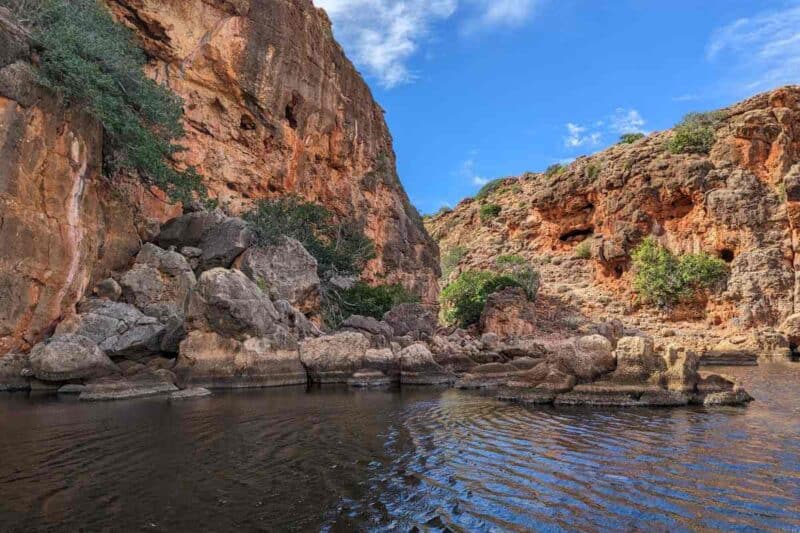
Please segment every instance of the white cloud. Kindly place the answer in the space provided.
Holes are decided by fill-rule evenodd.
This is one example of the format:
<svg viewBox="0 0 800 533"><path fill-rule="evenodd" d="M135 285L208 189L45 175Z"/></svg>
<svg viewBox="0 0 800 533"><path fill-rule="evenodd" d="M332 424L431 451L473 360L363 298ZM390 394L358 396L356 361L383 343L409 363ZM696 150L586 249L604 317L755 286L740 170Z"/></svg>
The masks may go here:
<svg viewBox="0 0 800 533"><path fill-rule="evenodd" d="M414 77L407 65L409 58L418 51L421 41L425 38L434 22L451 17L457 6L457 0L315 0L315 6L324 8L332 20L337 37L357 65L366 69L368 74L377 78L382 86L388 88L411 81Z"/></svg>
<svg viewBox="0 0 800 533"><path fill-rule="evenodd" d="M688 93L686 94L680 95L672 98L672 101L677 102L686 102L699 100L701 98L699 94Z"/></svg>
<svg viewBox="0 0 800 533"><path fill-rule="evenodd" d="M644 128L646 122L637 109L619 107L607 118L591 122L591 126L585 126L576 122L568 122L565 126L568 134L564 137L564 144L567 148L594 147L600 145L606 137L611 136L615 138L624 133L648 133Z"/></svg>
<svg viewBox="0 0 800 533"><path fill-rule="evenodd" d="M638 110L635 109L617 108L614 113L610 118L610 131L621 134L628 133L647 133L643 128L646 122L642 117Z"/></svg>
<svg viewBox="0 0 800 533"><path fill-rule="evenodd" d="M490 182L492 180L480 176L474 169L475 164L474 159L472 157L462 162L460 170L461 176L466 178L475 185L482 186Z"/></svg>
<svg viewBox="0 0 800 533"><path fill-rule="evenodd" d="M564 139L565 146L571 148L575 148L583 146L594 146L600 143L602 135L600 132L588 132L586 127L570 122L566 124L568 134Z"/></svg>
<svg viewBox="0 0 800 533"><path fill-rule="evenodd" d="M708 44L706 55L709 62L724 59L732 61L734 74L742 80L745 89L751 90L797 81L800 70L800 6L794 6L782 10L759 13L751 17L739 19L728 25L714 31Z"/></svg>
<svg viewBox="0 0 800 533"><path fill-rule="evenodd" d="M332 20L336 36L356 65L365 70L367 74L376 78L383 87L388 88L412 81L416 77L407 65L409 61L429 39L436 23L449 19L460 9L464 12L462 28L466 34L479 30L520 26L530 19L539 0L314 0L315 5L325 9Z"/></svg>

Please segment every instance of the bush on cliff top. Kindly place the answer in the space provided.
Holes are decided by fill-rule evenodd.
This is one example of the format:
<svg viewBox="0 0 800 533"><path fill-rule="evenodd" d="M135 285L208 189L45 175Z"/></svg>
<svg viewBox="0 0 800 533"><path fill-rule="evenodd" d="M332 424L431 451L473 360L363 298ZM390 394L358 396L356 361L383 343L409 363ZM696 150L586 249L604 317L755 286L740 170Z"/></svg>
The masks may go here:
<svg viewBox="0 0 800 533"><path fill-rule="evenodd" d="M131 31L115 22L107 11L95 0L0 0L0 5L8 7L22 23L30 27L34 45L39 53L38 71L39 83L59 96L65 104L79 107L95 117L103 126L109 151L106 163L112 170L123 169L137 172L144 182L158 186L168 193L171 199L185 202L205 193L201 178L194 169L177 170L171 165L172 157L181 148L173 143L184 135L182 120L182 101L167 88L147 78L143 70L146 60L144 53L136 45Z"/></svg>
<svg viewBox="0 0 800 533"><path fill-rule="evenodd" d="M487 197L497 190L504 184L505 178L498 178L493 180L492 180L482 186L478 192L475 197L478 199L483 199Z"/></svg>
<svg viewBox="0 0 800 533"><path fill-rule="evenodd" d="M525 259L516 255L505 255L497 258L495 262L497 267L497 272L483 271L464 271L456 279L442 290L440 297L443 320L448 324L464 327L478 322L483 311L488 297L492 294L507 287L518 287L523 289L530 300L535 300L539 291L540 279L538 271Z"/></svg>
<svg viewBox="0 0 800 533"><path fill-rule="evenodd" d="M675 126L672 136L667 143L667 147L671 153L685 153L708 154L714 145L716 130L722 118L721 112L709 112L705 113L688 113L679 124Z"/></svg>
<svg viewBox="0 0 800 533"><path fill-rule="evenodd" d="M626 133L621 135L619 139L618 144L632 144L639 140L644 138L646 136L642 133Z"/></svg>
<svg viewBox="0 0 800 533"><path fill-rule="evenodd" d="M465 271L459 275L457 279L442 290L440 297L443 319L448 324L464 327L478 322L489 295L507 287L519 287L520 285L516 280L509 276L485 271Z"/></svg>
<svg viewBox="0 0 800 533"><path fill-rule="evenodd" d="M727 277L728 269L724 261L705 253L689 254L677 257L668 250L658 244L654 238L648 236L634 251L632 255L635 273L634 288L642 302L661 307L667 307L681 302L690 301L701 291L708 290Z"/></svg>

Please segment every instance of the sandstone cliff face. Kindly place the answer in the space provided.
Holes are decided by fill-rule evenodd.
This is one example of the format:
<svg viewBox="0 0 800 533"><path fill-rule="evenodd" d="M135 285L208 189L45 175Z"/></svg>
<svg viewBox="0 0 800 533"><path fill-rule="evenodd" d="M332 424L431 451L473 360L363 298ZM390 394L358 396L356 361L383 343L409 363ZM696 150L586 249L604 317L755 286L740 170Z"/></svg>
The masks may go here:
<svg viewBox="0 0 800 533"><path fill-rule="evenodd" d="M483 202L498 204L503 209L496 219L482 223L479 216L480 200L465 200L453 211L428 220L428 229L441 246L443 256L458 246L467 250L456 269L489 267L497 255L515 253L537 260L544 273L544 290L559 293L567 303L576 304L588 313L636 315L631 303L630 252L649 234L676 253L706 251L728 261L731 272L726 291L712 297L700 314L689 317L709 324L741 328L776 325L800 308L800 258L798 254L800 207L800 87L790 86L756 96L722 111L724 118L710 155L674 155L664 147L671 132L655 133L633 144L618 145L589 157L582 157L556 175L528 174L508 181ZM576 247L583 242L590 244L590 262L575 259ZM640 325L634 317L629 323Z"/></svg>
<svg viewBox="0 0 800 533"><path fill-rule="evenodd" d="M329 19L308 0L196 0L174 1L123 0L107 2L113 13L136 30L151 60L150 73L185 99L187 137L181 159L203 172L212 195L234 213L255 199L291 193L328 205L339 216L363 223L377 246L378 256L369 266L365 276L372 281L401 282L430 300L436 297L438 269L437 251L397 179L390 135L380 110L365 84L331 36ZM163 221L180 213L180 209L165 202L159 191L146 189L127 178L102 176L102 128L89 117L61 107L53 97L35 88L26 36L0 8L0 353L28 349L74 313L75 303L99 280L129 264L141 245L139 234L152 219Z"/></svg>
<svg viewBox="0 0 800 533"><path fill-rule="evenodd" d="M75 303L92 284L113 269L126 265L140 245L136 224L144 213L161 201L139 186L124 182L113 185L102 177L102 131L98 124L86 116L63 109L52 97L36 89L28 60L29 52L25 34L11 23L5 12L0 9L0 355L12 350L25 350L51 332L58 322L73 312ZM159 207L155 210L167 214L170 210Z"/></svg>
<svg viewBox="0 0 800 533"><path fill-rule="evenodd" d="M184 0L169 2L154 0L108 0L108 4L118 19L136 30L152 60L151 75L185 99L187 138L181 160L197 167L206 178L211 195L235 214L256 199L292 193L327 206L339 216L362 224L377 246L377 258L367 267L366 278L373 281L404 283L430 301L436 298L438 267L437 250L397 179L391 138L380 107L375 103L368 88L332 36L330 20L308 0Z"/></svg>

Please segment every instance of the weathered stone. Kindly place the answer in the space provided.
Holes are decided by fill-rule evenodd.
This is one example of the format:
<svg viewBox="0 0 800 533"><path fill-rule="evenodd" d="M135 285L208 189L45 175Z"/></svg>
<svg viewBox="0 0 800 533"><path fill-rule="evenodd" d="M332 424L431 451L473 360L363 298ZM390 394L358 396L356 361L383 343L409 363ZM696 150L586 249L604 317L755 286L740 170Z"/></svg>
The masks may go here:
<svg viewBox="0 0 800 533"><path fill-rule="evenodd" d="M271 246L251 248L245 251L237 261L237 266L251 279L257 283L272 300L285 300L305 314L318 311L320 294L319 292L320 282L317 272L317 262L299 242L293 239L286 239L283 243Z"/></svg>
<svg viewBox="0 0 800 533"><path fill-rule="evenodd" d="M736 391L719 392L708 394L703 400L703 404L706 406L728 406L743 405L754 400L745 390L740 390Z"/></svg>
<svg viewBox="0 0 800 533"><path fill-rule="evenodd" d="M617 383L647 383L655 372L663 370L665 366L663 359L657 356L654 352L653 340L646 337L624 337L620 340L614 353L616 360L616 370L608 377L609 381Z"/></svg>
<svg viewBox="0 0 800 533"><path fill-rule="evenodd" d="M0 392L6 391L10 392L17 391L24 391L30 389L30 383L28 378L23 374L27 374L26 369L30 369L30 365L29 356L22 354L10 354L0 357Z"/></svg>
<svg viewBox="0 0 800 533"><path fill-rule="evenodd" d="M301 363L296 345L278 336L251 338L244 341L223 337L213 332L192 331L180 345L180 352L175 370L182 386L213 388L245 388L305 384L307 380L306 372Z"/></svg>
<svg viewBox="0 0 800 533"><path fill-rule="evenodd" d="M487 299L486 304L480 318L480 330L485 333L494 333L502 337L511 337L531 335L535 333L535 304L529 300L523 289L516 287L509 287L490 295Z"/></svg>
<svg viewBox="0 0 800 533"><path fill-rule="evenodd" d="M700 363L699 358L694 352L672 345L666 347L666 352L664 357L667 367L656 377L656 381L667 388L668 390L682 392L691 392L696 389L699 378L698 368Z"/></svg>
<svg viewBox="0 0 800 533"><path fill-rule="evenodd" d="M155 317L164 323L174 317L183 322L183 312L188 294L196 284L196 277L185 257L177 252L165 250L148 243L143 246L136 259L134 266L122 276L121 281L124 299L129 303L134 305L147 315Z"/></svg>
<svg viewBox="0 0 800 533"><path fill-rule="evenodd" d="M565 373L564 371L546 362L541 362L529 370L521 372L508 381L507 386L511 388L524 389L533 389L555 393L569 391L576 385L576 379L574 375Z"/></svg>
<svg viewBox="0 0 800 533"><path fill-rule="evenodd" d="M197 268L200 273L213 268L227 268L231 267L235 259L240 255L251 245L253 238L252 232L242 219L230 217L210 227L204 234L199 246L203 251L199 259Z"/></svg>
<svg viewBox="0 0 800 533"><path fill-rule="evenodd" d="M175 392L179 390L174 384L174 376L166 370L159 370L155 371L148 371L124 378L101 378L88 383L84 391L80 393L79 400L84 401L102 401L125 400Z"/></svg>
<svg viewBox="0 0 800 533"><path fill-rule="evenodd" d="M109 356L135 359L160 353L162 340L166 329L156 318L146 316L133 306L127 304L105 300L91 300L80 307L81 313L59 324L56 330L56 335L75 334L90 338Z"/></svg>
<svg viewBox="0 0 800 533"><path fill-rule="evenodd" d="M116 302L121 296L122 290L118 282L112 278L106 278L100 282L94 287L93 292L94 295L99 298L105 298Z"/></svg>
<svg viewBox="0 0 800 533"><path fill-rule="evenodd" d="M352 315L344 320L340 328L341 331L350 331L362 333L370 340L372 346L377 347L385 347L389 346L394 336L394 331L392 327L385 323L374 318L357 315Z"/></svg>
<svg viewBox="0 0 800 533"><path fill-rule="evenodd" d="M30 356L30 364L35 376L39 379L45 381L61 381L101 377L120 371L91 338L79 335L66 334L54 337L47 341L36 345L32 350Z"/></svg>
<svg viewBox="0 0 800 533"><path fill-rule="evenodd" d="M333 335L307 339L300 343L300 360L307 370L311 380L318 383L345 383L357 371L364 367L366 353L370 346L369 341L363 334L351 332L341 332Z"/></svg>
<svg viewBox="0 0 800 533"><path fill-rule="evenodd" d="M192 387L175 392L171 393L169 397L170 400L186 400L209 396L213 393L209 389L200 387Z"/></svg>
<svg viewBox="0 0 800 533"><path fill-rule="evenodd" d="M469 372L461 376L455 383L455 388L468 389L479 389L494 388L504 384L522 371L518 368L510 364L494 363L490 363L472 368Z"/></svg>
<svg viewBox="0 0 800 533"><path fill-rule="evenodd" d="M87 387L82 384L66 384L58 388L58 394L79 394L85 391Z"/></svg>
<svg viewBox="0 0 800 533"><path fill-rule="evenodd" d="M437 364L428 348L423 343L416 343L401 349L400 356L401 374L400 379L402 384L419 385L433 385L452 384L456 379L455 375L444 370L441 366Z"/></svg>
<svg viewBox="0 0 800 533"><path fill-rule="evenodd" d="M347 381L348 385L355 388L372 388L389 386L392 382L392 380L380 371L372 370L361 370L354 373Z"/></svg>
<svg viewBox="0 0 800 533"><path fill-rule="evenodd" d="M217 268L202 273L193 291L189 294L186 316L188 330L213 331L221 335L242 339L246 337L262 337L275 331L276 324L280 316L272 303L253 281L248 278L240 271Z"/></svg>
<svg viewBox="0 0 800 533"><path fill-rule="evenodd" d="M370 348L366 350L364 358L364 366L365 370L375 370L379 371L393 381L397 381L401 372L399 352L395 352L392 348Z"/></svg>
<svg viewBox="0 0 800 533"><path fill-rule="evenodd" d="M420 304L407 303L397 305L384 315L383 321L393 328L394 334L398 337L408 336L417 341L430 339L436 328L437 320L434 314L428 309Z"/></svg>
<svg viewBox="0 0 800 533"><path fill-rule="evenodd" d="M301 312L295 308L286 300L279 300L274 302L274 306L279 315L279 319L282 324L296 335L298 339L302 339L321 335L321 330Z"/></svg>
<svg viewBox="0 0 800 533"><path fill-rule="evenodd" d="M615 361L611 343L606 337L596 334L579 338L562 346L552 355L547 358L548 364L569 375L573 375L578 381L585 382L593 380L602 375L615 369Z"/></svg>

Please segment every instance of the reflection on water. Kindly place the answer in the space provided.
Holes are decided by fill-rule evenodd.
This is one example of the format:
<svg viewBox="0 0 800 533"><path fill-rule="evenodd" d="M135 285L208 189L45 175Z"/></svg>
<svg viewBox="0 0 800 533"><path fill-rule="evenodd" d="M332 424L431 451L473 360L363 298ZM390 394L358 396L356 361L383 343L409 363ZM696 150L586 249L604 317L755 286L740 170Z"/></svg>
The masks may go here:
<svg viewBox="0 0 800 533"><path fill-rule="evenodd" d="M667 531L695 530L800 531L800 365L722 370L743 377L757 401L746 408L598 410L571 408L526 408L455 390L349 391L343 388L287 389L231 393L176 404L157 399L90 405L53 397L0 396L0 531L92 530L197 531L352 530L520 530L624 530Z"/></svg>

